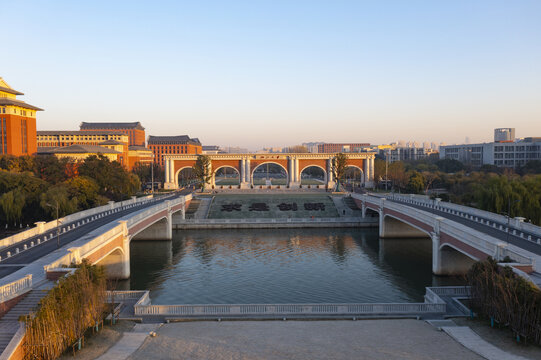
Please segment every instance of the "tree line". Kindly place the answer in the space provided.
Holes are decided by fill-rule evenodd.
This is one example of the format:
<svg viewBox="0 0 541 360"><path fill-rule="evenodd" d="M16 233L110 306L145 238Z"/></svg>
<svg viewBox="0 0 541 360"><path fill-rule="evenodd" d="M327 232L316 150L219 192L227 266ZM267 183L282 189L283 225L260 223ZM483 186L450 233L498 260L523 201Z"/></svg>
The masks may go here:
<svg viewBox="0 0 541 360"><path fill-rule="evenodd" d="M456 160L448 159L436 160L428 159L416 161L399 161L386 165L384 160L376 158L374 169L376 186L384 189L386 174L390 191L430 195L432 197L439 197L444 200L514 217L520 216L537 225L541 225L541 161L531 161L516 169L498 167L490 165L485 165L479 168L472 168Z"/></svg>
<svg viewBox="0 0 541 360"><path fill-rule="evenodd" d="M59 217L104 204L111 200L116 201L127 198L139 191L141 186L138 176L125 170L120 163L101 156L91 156L82 161L75 163L65 159L59 159L54 156L25 156L17 157L3 154L0 158L0 219L3 231L6 228L16 228L32 224L37 221L44 221L56 218L57 209Z"/></svg>

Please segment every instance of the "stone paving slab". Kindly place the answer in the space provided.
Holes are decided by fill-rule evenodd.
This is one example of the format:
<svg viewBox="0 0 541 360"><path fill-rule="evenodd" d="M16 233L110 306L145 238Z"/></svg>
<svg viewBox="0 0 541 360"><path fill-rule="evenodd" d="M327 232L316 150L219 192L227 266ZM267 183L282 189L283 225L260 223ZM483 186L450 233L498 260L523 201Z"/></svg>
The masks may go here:
<svg viewBox="0 0 541 360"><path fill-rule="evenodd" d="M157 330L162 324L136 324L132 331L124 333L121 339L104 354L96 360L125 360L141 346L149 335L149 333Z"/></svg>
<svg viewBox="0 0 541 360"><path fill-rule="evenodd" d="M484 340L468 326L455 326L453 327L442 327L441 330L443 331L465 347L478 354L484 358L490 360L500 360L504 359L509 360L527 360L526 358L514 355L504 351L491 344Z"/></svg>

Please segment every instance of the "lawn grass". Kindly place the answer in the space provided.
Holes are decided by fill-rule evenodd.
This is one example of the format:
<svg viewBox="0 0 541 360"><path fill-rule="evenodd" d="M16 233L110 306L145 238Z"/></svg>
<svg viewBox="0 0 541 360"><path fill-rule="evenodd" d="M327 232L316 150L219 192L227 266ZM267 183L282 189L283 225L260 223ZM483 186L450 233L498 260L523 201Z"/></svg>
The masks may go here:
<svg viewBox="0 0 541 360"><path fill-rule="evenodd" d="M338 213L330 196L325 194L263 194L259 195L247 194L221 194L215 196L210 208L208 218L215 219L228 219L273 218L300 218L323 217L339 217ZM250 206L255 203L264 203L268 205L270 211L249 211ZM323 203L325 206L325 210L305 210L304 203ZM290 204L297 203L297 211L290 210L286 211L281 211L277 206L282 203ZM241 204L241 211L222 211L222 205L229 205L232 204Z"/></svg>

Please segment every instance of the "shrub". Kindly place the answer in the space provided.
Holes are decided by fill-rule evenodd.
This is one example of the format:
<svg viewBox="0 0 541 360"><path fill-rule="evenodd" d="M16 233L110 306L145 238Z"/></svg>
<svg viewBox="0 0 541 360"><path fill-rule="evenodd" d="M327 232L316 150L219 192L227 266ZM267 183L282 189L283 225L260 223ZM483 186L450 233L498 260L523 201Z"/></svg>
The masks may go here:
<svg viewBox="0 0 541 360"><path fill-rule="evenodd" d="M106 279L103 267L90 265L84 260L73 275L60 279L58 284L40 301L39 309L35 314L31 314L26 317L26 333L24 349L26 359L56 359L71 345L78 339L82 337L87 329L94 326L102 320L105 310L106 288Z"/></svg>
<svg viewBox="0 0 541 360"><path fill-rule="evenodd" d="M508 325L515 334L541 345L541 291L530 282L514 273L511 267L500 267L494 259L490 258L484 261L475 263L467 274L467 280L471 288L471 307L482 316L493 319L501 324Z"/></svg>

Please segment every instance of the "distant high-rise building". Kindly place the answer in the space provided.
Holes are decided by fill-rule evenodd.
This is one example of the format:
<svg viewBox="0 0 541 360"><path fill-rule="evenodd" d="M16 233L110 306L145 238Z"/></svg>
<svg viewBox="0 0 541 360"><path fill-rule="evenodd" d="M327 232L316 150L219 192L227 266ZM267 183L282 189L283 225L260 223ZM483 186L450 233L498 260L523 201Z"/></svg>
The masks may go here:
<svg viewBox="0 0 541 360"><path fill-rule="evenodd" d="M225 147L224 150L227 153L232 153L239 154L249 153L248 149L239 147Z"/></svg>
<svg viewBox="0 0 541 360"><path fill-rule="evenodd" d="M318 146L322 144L324 144L324 142L306 142L301 144L306 147L310 153L318 153Z"/></svg>
<svg viewBox="0 0 541 360"><path fill-rule="evenodd" d="M533 160L541 160L541 138L537 137L529 137L518 140L506 140L514 136L514 129L495 129L495 139L501 139L490 143L469 144L442 146L440 148L440 159L453 159L476 166L481 166L487 164L505 167L520 167Z"/></svg>
<svg viewBox="0 0 541 360"><path fill-rule="evenodd" d="M16 99L16 95L25 95L13 89L0 77L0 154L8 154L18 156L35 154L37 150L36 125L36 112L43 110L28 104L20 100Z"/></svg>
<svg viewBox="0 0 541 360"><path fill-rule="evenodd" d="M494 129L494 142L510 142L514 141L515 137L515 128L496 128L498 129Z"/></svg>
<svg viewBox="0 0 541 360"><path fill-rule="evenodd" d="M465 138L465 144L469 144L470 143L470 139L467 135Z"/></svg>

